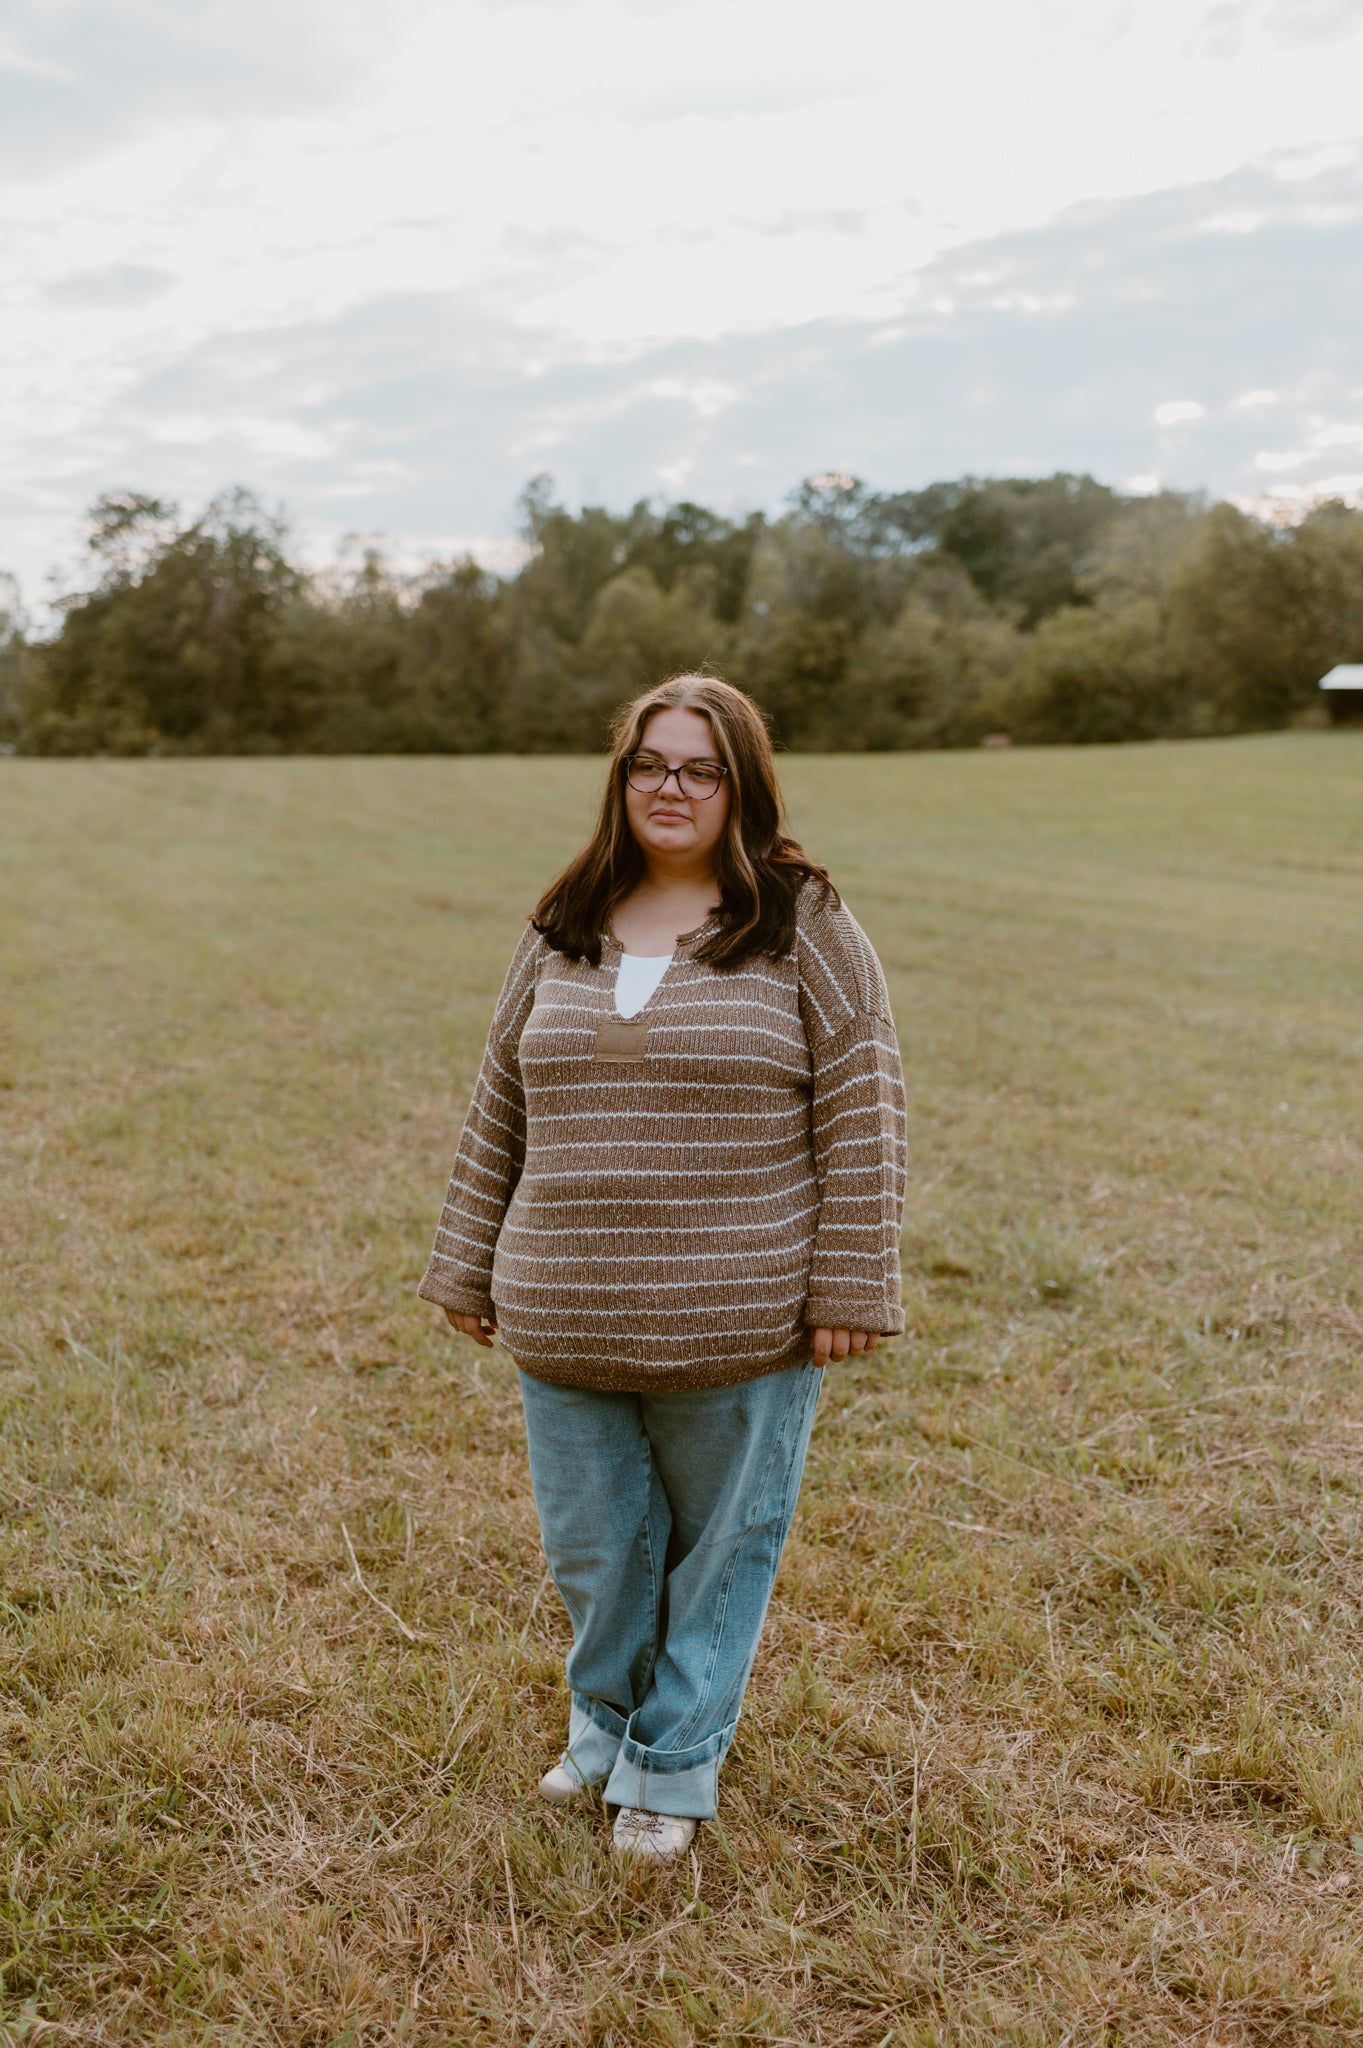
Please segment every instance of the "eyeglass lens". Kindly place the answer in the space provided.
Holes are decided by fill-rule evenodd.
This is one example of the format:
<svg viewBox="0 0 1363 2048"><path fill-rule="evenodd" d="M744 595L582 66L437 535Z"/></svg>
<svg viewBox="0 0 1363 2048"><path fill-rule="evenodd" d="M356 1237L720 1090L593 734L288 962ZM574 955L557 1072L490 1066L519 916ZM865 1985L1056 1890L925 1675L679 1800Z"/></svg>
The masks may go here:
<svg viewBox="0 0 1363 2048"><path fill-rule="evenodd" d="M685 763L675 770L657 756L634 756L628 765L627 778L631 786L641 793L656 793L674 775L683 794L699 800L715 795L723 778L723 769L704 762Z"/></svg>

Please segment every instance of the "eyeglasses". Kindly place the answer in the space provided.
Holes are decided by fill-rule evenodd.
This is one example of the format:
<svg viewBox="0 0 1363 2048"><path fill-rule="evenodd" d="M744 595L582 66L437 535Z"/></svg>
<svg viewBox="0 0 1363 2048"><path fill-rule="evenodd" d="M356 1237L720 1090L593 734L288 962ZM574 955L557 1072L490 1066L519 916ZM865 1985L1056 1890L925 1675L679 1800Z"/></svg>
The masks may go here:
<svg viewBox="0 0 1363 2048"><path fill-rule="evenodd" d="M626 778L629 786L641 793L656 793L664 789L669 779L675 776L680 793L687 798L702 800L714 797L728 772L724 765L702 760L689 761L674 767L651 753L638 753L626 758Z"/></svg>

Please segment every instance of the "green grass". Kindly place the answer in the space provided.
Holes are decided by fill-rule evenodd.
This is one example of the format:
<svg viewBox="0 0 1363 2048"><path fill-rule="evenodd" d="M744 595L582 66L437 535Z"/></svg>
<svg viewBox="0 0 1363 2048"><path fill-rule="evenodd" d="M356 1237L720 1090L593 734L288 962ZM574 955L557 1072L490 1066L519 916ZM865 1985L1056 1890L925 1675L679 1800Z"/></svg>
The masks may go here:
<svg viewBox="0 0 1363 2048"><path fill-rule="evenodd" d="M509 1362L459 1347L414 1293L500 972L537 886L583 833L598 769L573 760L0 763L0 1330L0 1900L0 2042L104 2043L971 2044L1363 2041L1363 1273L1363 737L1339 732L1133 750L790 760L792 811L883 951L902 1033L912 1118L904 1341L830 1375L801 1506L715 1826L686 1870L618 1875L600 1816L539 1811L526 1792L562 1737L564 1620L542 1575Z"/></svg>

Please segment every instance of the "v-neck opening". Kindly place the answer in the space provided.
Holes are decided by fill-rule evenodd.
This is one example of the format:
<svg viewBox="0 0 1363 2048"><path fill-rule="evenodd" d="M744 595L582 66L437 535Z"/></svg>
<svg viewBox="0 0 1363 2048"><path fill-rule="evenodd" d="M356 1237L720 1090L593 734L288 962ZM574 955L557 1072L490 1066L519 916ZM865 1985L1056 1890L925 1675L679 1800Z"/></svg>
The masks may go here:
<svg viewBox="0 0 1363 2048"><path fill-rule="evenodd" d="M609 1014L614 1021L635 1022L653 1010L678 962L690 957L695 945L711 930L717 920L713 911L694 929L677 935L662 976L644 1004L629 1018L624 1018L616 1006L615 981L611 986L609 994ZM617 980L620 962L627 950L613 931L607 930L601 934L603 953L609 953ZM635 958L663 957L636 955Z"/></svg>
<svg viewBox="0 0 1363 2048"><path fill-rule="evenodd" d="M677 956L675 951L665 956L634 955L622 951L615 968L615 979L612 997L613 1017L623 1022L635 1022L646 1014L658 995ZM644 1000L628 1013L619 1008L619 993L620 981L628 960L662 964Z"/></svg>

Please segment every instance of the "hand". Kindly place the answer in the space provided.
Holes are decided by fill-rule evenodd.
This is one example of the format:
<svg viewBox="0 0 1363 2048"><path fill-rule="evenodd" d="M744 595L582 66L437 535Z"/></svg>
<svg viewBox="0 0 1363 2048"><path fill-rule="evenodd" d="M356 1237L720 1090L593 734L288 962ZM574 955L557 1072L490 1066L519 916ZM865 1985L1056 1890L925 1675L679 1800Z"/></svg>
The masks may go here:
<svg viewBox="0 0 1363 2048"><path fill-rule="evenodd" d="M497 1329L496 1321L476 1315L457 1312L446 1307L444 1312L451 1327L457 1332L470 1337L481 1346L489 1347L493 1345Z"/></svg>
<svg viewBox="0 0 1363 2048"><path fill-rule="evenodd" d="M877 1348L882 1333L872 1331L819 1327L813 1330L812 1356L814 1364L823 1367L830 1359L841 1360L849 1354Z"/></svg>

